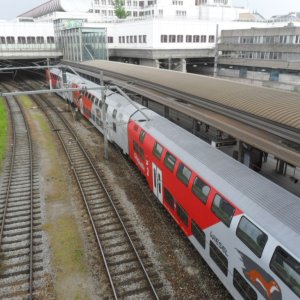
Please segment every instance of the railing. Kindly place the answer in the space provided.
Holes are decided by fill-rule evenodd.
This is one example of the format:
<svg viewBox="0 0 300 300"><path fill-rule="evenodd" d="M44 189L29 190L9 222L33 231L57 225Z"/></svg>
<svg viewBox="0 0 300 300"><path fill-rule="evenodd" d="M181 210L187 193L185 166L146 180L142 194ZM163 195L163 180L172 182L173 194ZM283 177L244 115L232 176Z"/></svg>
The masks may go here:
<svg viewBox="0 0 300 300"><path fill-rule="evenodd" d="M36 50L55 51L57 51L61 50L57 48L55 44L0 44L0 52L15 51L26 51L31 50L29 51Z"/></svg>

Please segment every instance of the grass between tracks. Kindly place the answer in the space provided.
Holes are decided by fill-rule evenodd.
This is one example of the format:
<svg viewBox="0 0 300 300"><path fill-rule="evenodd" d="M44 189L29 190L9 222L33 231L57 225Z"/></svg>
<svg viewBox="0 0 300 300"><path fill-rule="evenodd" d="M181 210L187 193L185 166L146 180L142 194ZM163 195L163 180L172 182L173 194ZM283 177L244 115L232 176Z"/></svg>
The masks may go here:
<svg viewBox="0 0 300 300"><path fill-rule="evenodd" d="M7 125L8 121L7 116L7 112L5 102L3 97L0 97L0 170L2 169L4 157L5 157L5 153L7 140Z"/></svg>
<svg viewBox="0 0 300 300"><path fill-rule="evenodd" d="M63 162L63 156L59 151L53 138L53 133L49 127L48 123L38 109L30 109L34 107L33 103L24 96L21 102L30 112L30 121L34 136L41 150L40 155L41 184L45 196L46 222L43 226L43 230L47 232L50 244L51 258L51 266L54 273L54 291L56 299L90 299L87 289L88 278L83 245L78 228L75 217L72 210L72 194L66 179L69 175Z"/></svg>

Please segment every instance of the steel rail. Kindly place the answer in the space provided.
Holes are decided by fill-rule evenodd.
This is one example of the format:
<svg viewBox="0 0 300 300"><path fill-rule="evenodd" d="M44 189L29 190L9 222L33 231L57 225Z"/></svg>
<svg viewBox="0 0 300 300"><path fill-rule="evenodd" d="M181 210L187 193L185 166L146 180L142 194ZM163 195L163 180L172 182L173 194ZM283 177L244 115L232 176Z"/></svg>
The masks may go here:
<svg viewBox="0 0 300 300"><path fill-rule="evenodd" d="M29 127L24 111L22 107L17 99L15 99L15 102L19 108L22 115L26 130L27 137L28 141L30 165L29 167L30 185L30 235L29 240L30 238L29 253L29 299L32 300L33 298L33 160L32 141L30 133ZM9 194L11 190L12 181L12 177L16 152L16 126L10 102L6 97L6 101L9 108L10 116L11 121L12 125L13 136L12 155L10 163L9 180L7 187L5 207L3 215L0 236L0 246L2 245L2 241L5 224L5 222L7 211L9 199Z"/></svg>
<svg viewBox="0 0 300 300"><path fill-rule="evenodd" d="M183 93L175 89L171 89L142 80L136 78L128 75L128 76L115 72L103 70L106 76L111 76L111 79L117 79L125 81L122 87L130 90L130 86L134 85L136 86L148 88L165 95L169 98L171 96L180 100L176 100L180 102L185 101L198 107L207 109L214 112L231 118L251 126L265 131L269 133L274 134L286 140L292 141L296 143L300 143L300 130L263 118L248 113L231 107L202 98ZM95 67L81 65L67 62L78 72L84 70L92 72L96 78L99 78L99 69Z"/></svg>
<svg viewBox="0 0 300 300"><path fill-rule="evenodd" d="M84 148L78 139L74 131L65 119L59 114L57 110L53 105L48 103L48 105L55 111L57 115L61 120L70 132L76 141L76 142L84 154L86 158L89 162L92 168L94 173L98 179L116 214L120 222L130 244L137 258L146 278L148 282L155 299L159 299L159 298L152 282L137 251L126 227L111 197L94 165L90 156ZM103 246L100 240L92 214L82 186L80 182L79 176L76 171L74 167L72 167L73 171L82 194L84 201L97 241L100 251L104 261L105 266L109 279L113 292L115 299L119 299L116 289L115 285L112 278L103 248ZM56 131L59 138L68 157L68 159L71 165L72 166L74 162L72 160L69 154L62 137L61 136L59 131ZM49 120L53 127L55 128L55 125L51 119L47 110L40 106Z"/></svg>

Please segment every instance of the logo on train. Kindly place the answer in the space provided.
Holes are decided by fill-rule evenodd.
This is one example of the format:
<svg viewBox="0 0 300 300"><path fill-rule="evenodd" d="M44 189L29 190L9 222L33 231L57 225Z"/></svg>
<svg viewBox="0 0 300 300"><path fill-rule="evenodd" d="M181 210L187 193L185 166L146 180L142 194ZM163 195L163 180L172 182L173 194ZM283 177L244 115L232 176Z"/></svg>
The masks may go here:
<svg viewBox="0 0 300 300"><path fill-rule="evenodd" d="M281 290L279 286L272 276L269 274L257 264L250 258L242 252L240 250L236 249L239 253L244 266L243 268L243 272L245 276L252 284L263 296L265 299L272 300L281 300L282 298Z"/></svg>

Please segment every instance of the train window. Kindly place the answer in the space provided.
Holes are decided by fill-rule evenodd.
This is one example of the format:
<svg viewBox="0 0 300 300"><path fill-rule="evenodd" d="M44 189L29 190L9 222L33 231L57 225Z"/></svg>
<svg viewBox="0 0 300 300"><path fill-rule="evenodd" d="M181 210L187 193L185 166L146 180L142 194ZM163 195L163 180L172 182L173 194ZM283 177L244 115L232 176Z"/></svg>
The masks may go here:
<svg viewBox="0 0 300 300"><path fill-rule="evenodd" d="M98 104L100 109L102 109L103 102L99 100L99 104Z"/></svg>
<svg viewBox="0 0 300 300"><path fill-rule="evenodd" d="M204 231L192 220L192 233L196 239L205 250L206 240L206 236Z"/></svg>
<svg viewBox="0 0 300 300"><path fill-rule="evenodd" d="M165 188L164 189L164 198L165 200L168 204L170 208L174 209L174 206L175 202L173 197L171 193Z"/></svg>
<svg viewBox="0 0 300 300"><path fill-rule="evenodd" d="M158 143L156 142L153 149L153 154L159 159L160 159L163 151L163 147Z"/></svg>
<svg viewBox="0 0 300 300"><path fill-rule="evenodd" d="M95 121L95 116L96 115L92 114L92 120Z"/></svg>
<svg viewBox="0 0 300 300"><path fill-rule="evenodd" d="M173 172L176 162L176 158L168 152L167 152L165 157L164 160L164 165L172 172Z"/></svg>
<svg viewBox="0 0 300 300"><path fill-rule="evenodd" d="M210 245L210 255L222 272L227 276L228 272L228 260L225 256L211 240Z"/></svg>
<svg viewBox="0 0 300 300"><path fill-rule="evenodd" d="M273 272L300 298L300 262L295 259L283 249L281 247L277 247L274 253L270 263L270 267Z"/></svg>
<svg viewBox="0 0 300 300"><path fill-rule="evenodd" d="M256 256L261 257L264 248L268 238L267 235L245 217L242 217L237 228L236 234L243 243L251 249L254 253Z"/></svg>
<svg viewBox="0 0 300 300"><path fill-rule="evenodd" d="M108 104L106 102L105 104L105 112L107 112L108 108Z"/></svg>
<svg viewBox="0 0 300 300"><path fill-rule="evenodd" d="M99 103L99 99L97 98L95 98L95 105L98 105Z"/></svg>
<svg viewBox="0 0 300 300"><path fill-rule="evenodd" d="M182 222L186 225L184 226L188 226L188 215L186 211L177 203L176 208L177 213Z"/></svg>
<svg viewBox="0 0 300 300"><path fill-rule="evenodd" d="M113 122L113 131L116 132L117 130L116 123Z"/></svg>
<svg viewBox="0 0 300 300"><path fill-rule="evenodd" d="M113 112L112 116L114 120L115 118L116 120L117 110L118 109L114 109Z"/></svg>
<svg viewBox="0 0 300 300"><path fill-rule="evenodd" d="M142 129L139 137L140 142L143 143L146 135L146 132L143 130Z"/></svg>
<svg viewBox="0 0 300 300"><path fill-rule="evenodd" d="M95 103L95 101L96 97L94 96L92 96L92 102Z"/></svg>
<svg viewBox="0 0 300 300"><path fill-rule="evenodd" d="M257 294L253 288L250 285L236 269L234 269L233 276L233 284L234 286L243 298L243 299L250 300L256 300L257 298Z"/></svg>
<svg viewBox="0 0 300 300"><path fill-rule="evenodd" d="M176 175L179 180L187 186L188 186L189 181L192 173L184 164L180 163L179 167L178 167Z"/></svg>
<svg viewBox="0 0 300 300"><path fill-rule="evenodd" d="M139 149L138 145L136 141L133 141L133 143L134 151L138 154L139 153Z"/></svg>
<svg viewBox="0 0 300 300"><path fill-rule="evenodd" d="M144 151L140 146L139 148L139 153L142 160L144 160Z"/></svg>
<svg viewBox="0 0 300 300"><path fill-rule="evenodd" d="M193 194L205 204L206 204L210 190L210 187L203 181L198 177L196 177L192 187L192 190Z"/></svg>
<svg viewBox="0 0 300 300"><path fill-rule="evenodd" d="M220 196L221 195L216 194L212 205L212 210L217 217L227 226L229 227L233 216L235 211L235 208L227 201Z"/></svg>

